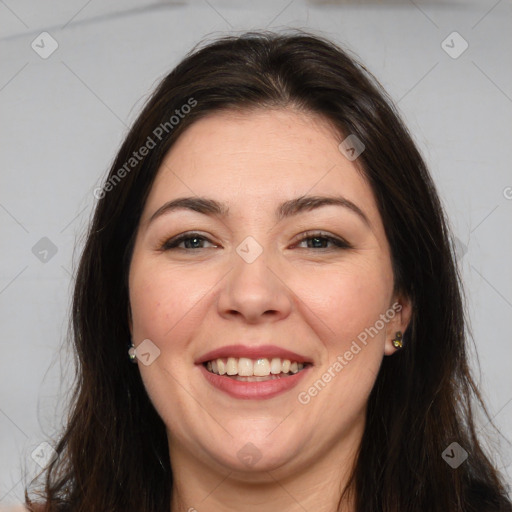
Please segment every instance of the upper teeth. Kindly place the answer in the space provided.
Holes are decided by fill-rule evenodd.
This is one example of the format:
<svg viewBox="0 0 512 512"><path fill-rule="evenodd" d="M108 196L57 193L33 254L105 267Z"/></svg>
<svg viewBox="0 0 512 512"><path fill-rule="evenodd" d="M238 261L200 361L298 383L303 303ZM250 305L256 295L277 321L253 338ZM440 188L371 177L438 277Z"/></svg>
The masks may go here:
<svg viewBox="0 0 512 512"><path fill-rule="evenodd" d="M291 361L287 359L273 358L269 360L268 358L261 358L254 360L247 358L241 358L230 357L226 358L220 358L206 362L206 366L207 370L213 373L221 375L226 374L230 376L234 375L245 376L267 376L271 374L275 375L281 373L296 373L304 368L304 364Z"/></svg>

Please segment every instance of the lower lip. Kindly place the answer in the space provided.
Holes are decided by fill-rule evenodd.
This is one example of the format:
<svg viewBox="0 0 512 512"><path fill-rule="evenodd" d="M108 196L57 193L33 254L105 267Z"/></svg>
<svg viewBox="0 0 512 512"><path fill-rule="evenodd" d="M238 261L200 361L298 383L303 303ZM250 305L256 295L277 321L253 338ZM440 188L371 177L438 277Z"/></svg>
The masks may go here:
<svg viewBox="0 0 512 512"><path fill-rule="evenodd" d="M245 382L218 375L210 372L201 364L199 364L200 369L210 384L234 398L241 399L269 399L290 390L295 387L312 366L307 366L302 370L295 374L266 381L254 382Z"/></svg>

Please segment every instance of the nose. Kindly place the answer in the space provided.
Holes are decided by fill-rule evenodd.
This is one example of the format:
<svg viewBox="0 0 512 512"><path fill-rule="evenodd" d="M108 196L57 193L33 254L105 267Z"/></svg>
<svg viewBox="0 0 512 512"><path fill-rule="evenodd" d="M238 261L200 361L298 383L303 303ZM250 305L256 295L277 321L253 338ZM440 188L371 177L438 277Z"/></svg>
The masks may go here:
<svg viewBox="0 0 512 512"><path fill-rule="evenodd" d="M269 256L264 250L253 262L247 261L237 253L233 254L233 270L227 274L218 298L218 307L220 315L231 320L237 316L246 323L253 323L272 322L284 319L289 315L292 309L292 292L286 284L286 280L276 261L271 261Z"/></svg>

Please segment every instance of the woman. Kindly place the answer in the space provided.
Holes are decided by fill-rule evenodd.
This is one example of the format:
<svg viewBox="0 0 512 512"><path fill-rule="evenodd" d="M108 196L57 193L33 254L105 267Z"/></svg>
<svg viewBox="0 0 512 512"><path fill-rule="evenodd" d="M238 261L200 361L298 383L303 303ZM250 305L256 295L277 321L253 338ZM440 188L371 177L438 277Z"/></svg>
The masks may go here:
<svg viewBox="0 0 512 512"><path fill-rule="evenodd" d="M512 507L499 476L476 438L472 406L481 402L467 363L462 302L451 242L438 196L421 156L381 87L362 66L331 42L305 33L286 34L250 33L240 37L226 37L192 51L161 83L127 136L104 185L94 193L99 198L78 271L73 304L73 329L79 369L69 423L56 448L58 456L49 466L43 491L44 511L151 511L292 510L365 512L384 511L511 511Z"/></svg>

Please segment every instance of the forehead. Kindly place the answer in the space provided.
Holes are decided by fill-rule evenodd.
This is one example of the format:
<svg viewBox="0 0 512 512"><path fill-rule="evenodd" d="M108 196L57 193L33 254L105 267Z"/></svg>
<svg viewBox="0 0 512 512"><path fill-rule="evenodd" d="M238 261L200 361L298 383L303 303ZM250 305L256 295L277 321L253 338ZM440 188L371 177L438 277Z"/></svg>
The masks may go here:
<svg viewBox="0 0 512 512"><path fill-rule="evenodd" d="M273 212L274 205L284 200L307 194L332 194L341 195L363 207L371 221L379 224L380 220L371 189L360 170L340 152L338 146L343 138L327 121L320 117L291 110L261 110L247 112L225 112L215 113L195 122L180 136L166 156L159 170L146 204L146 216L163 203L176 197L193 195L208 196L230 205L230 212L236 214L254 206L259 212L267 208Z"/></svg>

